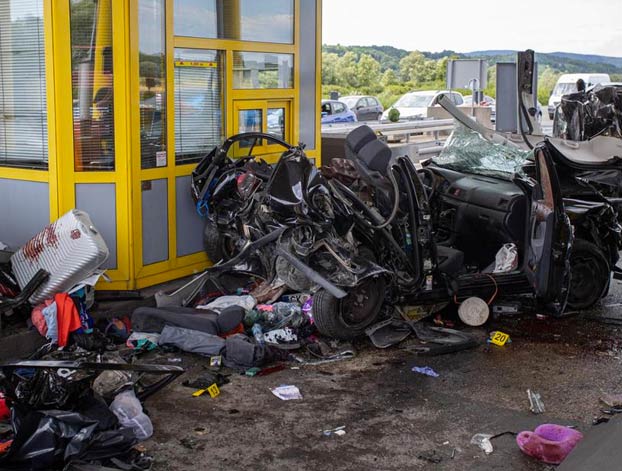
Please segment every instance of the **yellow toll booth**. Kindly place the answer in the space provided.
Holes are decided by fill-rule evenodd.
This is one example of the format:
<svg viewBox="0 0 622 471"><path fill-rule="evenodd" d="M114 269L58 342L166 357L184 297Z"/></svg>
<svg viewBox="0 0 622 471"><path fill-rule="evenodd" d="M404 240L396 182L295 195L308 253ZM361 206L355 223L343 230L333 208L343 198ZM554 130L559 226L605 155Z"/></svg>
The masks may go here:
<svg viewBox="0 0 622 471"><path fill-rule="evenodd" d="M105 266L112 281L101 287L120 290L136 289L192 274L209 264L202 247L202 221L196 212L189 190L191 172L202 157L227 136L251 130L273 133L288 141L305 143L309 157L320 159L320 107L321 0L0 0L0 241L16 249L47 224L74 207L87 211L110 247L111 255ZM254 152L275 159L273 147L256 147Z"/></svg>

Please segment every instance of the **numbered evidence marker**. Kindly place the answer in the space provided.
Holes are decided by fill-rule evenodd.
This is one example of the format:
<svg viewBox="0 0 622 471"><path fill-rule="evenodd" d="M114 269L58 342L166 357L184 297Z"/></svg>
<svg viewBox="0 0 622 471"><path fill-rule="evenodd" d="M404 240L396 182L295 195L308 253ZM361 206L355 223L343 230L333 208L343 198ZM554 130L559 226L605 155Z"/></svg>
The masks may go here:
<svg viewBox="0 0 622 471"><path fill-rule="evenodd" d="M510 338L509 335L500 331L495 331L491 333L491 337L490 342L496 345L500 346L504 346Z"/></svg>
<svg viewBox="0 0 622 471"><path fill-rule="evenodd" d="M202 395L206 392L208 392L211 398L214 398L220 394L220 391L216 383L211 384L208 388L202 389L196 391L191 395L194 397L198 397Z"/></svg>

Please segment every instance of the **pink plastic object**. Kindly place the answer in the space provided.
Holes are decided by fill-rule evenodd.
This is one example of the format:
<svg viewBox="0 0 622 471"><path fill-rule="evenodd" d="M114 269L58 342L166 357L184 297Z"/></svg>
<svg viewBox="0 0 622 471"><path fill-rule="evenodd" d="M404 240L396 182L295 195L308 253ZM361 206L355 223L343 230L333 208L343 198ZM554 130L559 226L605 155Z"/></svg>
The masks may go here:
<svg viewBox="0 0 622 471"><path fill-rule="evenodd" d="M524 453L548 464L560 464L583 437L579 431L563 426L552 424L542 424L533 431L524 431L519 433L516 440L519 447Z"/></svg>

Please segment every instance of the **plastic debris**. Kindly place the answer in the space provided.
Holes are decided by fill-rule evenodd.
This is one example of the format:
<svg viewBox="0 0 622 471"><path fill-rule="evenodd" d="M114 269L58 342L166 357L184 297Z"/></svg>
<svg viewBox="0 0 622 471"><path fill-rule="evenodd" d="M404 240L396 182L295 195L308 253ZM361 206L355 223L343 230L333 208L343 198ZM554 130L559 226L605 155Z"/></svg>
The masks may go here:
<svg viewBox="0 0 622 471"><path fill-rule="evenodd" d="M346 434L345 430L346 426L344 425L331 429L327 429L322 432L324 436L332 436L330 435L342 436Z"/></svg>
<svg viewBox="0 0 622 471"><path fill-rule="evenodd" d="M478 433L473 436L470 443L478 446L487 454L491 454L493 451L493 447L491 441L490 441L493 436L494 435Z"/></svg>
<svg viewBox="0 0 622 471"><path fill-rule="evenodd" d="M519 433L516 439L519 448L526 454L548 464L560 464L574 448L583 437L580 432L569 427L553 424L542 424L533 431L524 431Z"/></svg>
<svg viewBox="0 0 622 471"><path fill-rule="evenodd" d="M535 414L540 414L545 411L545 407L540 394L527 388L527 393L530 406L530 410Z"/></svg>
<svg viewBox="0 0 622 471"><path fill-rule="evenodd" d="M303 398L297 386L293 385L282 385L271 389L271 392L280 399L285 401L292 400L303 399Z"/></svg>
<svg viewBox="0 0 622 471"><path fill-rule="evenodd" d="M138 440L141 441L148 439L153 433L153 426L148 416L143 412L143 408L139 400L132 389L121 392L117 395L110 406L110 410L115 414L118 419L121 426L126 427L131 429Z"/></svg>
<svg viewBox="0 0 622 471"><path fill-rule="evenodd" d="M412 367L411 371L426 375L432 377L439 377L440 375L431 368L426 366L427 367L421 367L415 366L413 367Z"/></svg>
<svg viewBox="0 0 622 471"><path fill-rule="evenodd" d="M493 273L501 273L510 272L516 269L518 265L518 250L516 245L512 243L508 243L503 245L497 253L495 257L495 265Z"/></svg>

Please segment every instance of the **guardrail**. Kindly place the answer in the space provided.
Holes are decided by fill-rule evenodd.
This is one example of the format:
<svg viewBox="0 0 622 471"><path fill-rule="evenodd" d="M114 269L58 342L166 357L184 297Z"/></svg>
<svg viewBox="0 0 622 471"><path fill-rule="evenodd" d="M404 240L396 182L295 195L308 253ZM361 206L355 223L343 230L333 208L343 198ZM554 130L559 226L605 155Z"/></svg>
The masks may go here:
<svg viewBox="0 0 622 471"><path fill-rule="evenodd" d="M368 125L371 129L388 137L395 136L405 136L406 142L410 141L411 136L432 133L437 141L439 137L439 132L453 130L454 123L454 119L426 119L422 120L403 121L394 123L390 122L378 122L374 121L366 122L344 123L324 124L321 129L322 135L327 135L331 136L343 134L345 135L363 124Z"/></svg>
<svg viewBox="0 0 622 471"><path fill-rule="evenodd" d="M448 133L454 129L454 119L425 119L423 120L401 121L396 123L372 121L368 122L323 124L321 130L322 137L329 141L344 139L350 132L363 124L367 125L376 132L387 138L388 143L395 154L404 153L416 161L431 157L439 153L442 149ZM340 154L341 150L335 150L335 144L326 144L334 146L329 149L332 154Z"/></svg>

